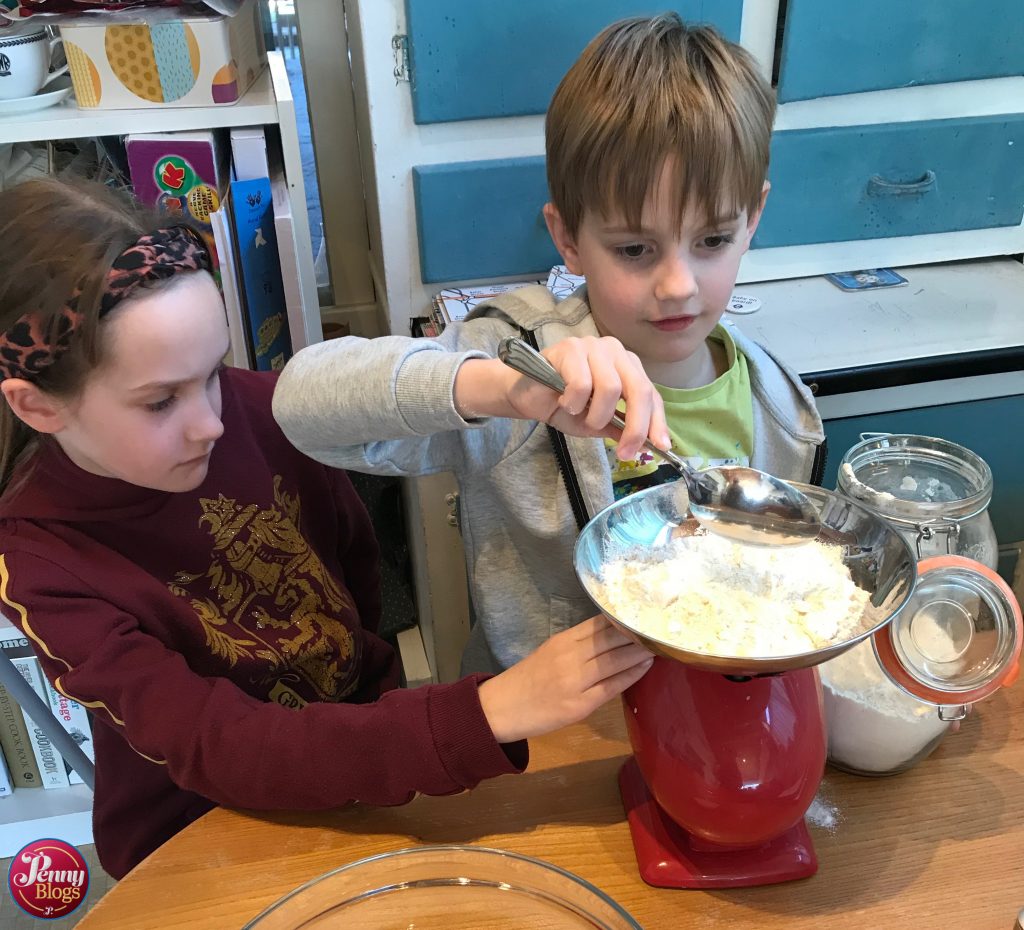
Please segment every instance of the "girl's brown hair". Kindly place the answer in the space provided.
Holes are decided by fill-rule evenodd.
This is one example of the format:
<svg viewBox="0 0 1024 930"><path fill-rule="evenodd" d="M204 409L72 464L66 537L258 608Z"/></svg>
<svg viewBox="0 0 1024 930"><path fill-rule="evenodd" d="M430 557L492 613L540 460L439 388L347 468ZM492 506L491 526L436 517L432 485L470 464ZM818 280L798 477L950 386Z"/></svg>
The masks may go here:
<svg viewBox="0 0 1024 930"><path fill-rule="evenodd" d="M680 225L687 209L692 206L708 220L758 209L768 166L769 145L775 110L774 94L751 55L707 26L688 27L675 12L652 17L624 19L609 26L592 40L557 87L546 117L547 172L551 198L570 234L575 237L585 212L592 209L605 218L620 212L632 228L640 228L643 207L654 188L667 157L673 158L674 174L672 196Z"/></svg>
<svg viewBox="0 0 1024 930"><path fill-rule="evenodd" d="M102 348L98 310L107 274L118 255L160 224L158 215L97 183L47 179L30 180L0 193L0 292L0 331L8 331L19 318L28 313L37 314L44 325L53 326L62 309L76 289L82 290L77 307L84 317L66 353L32 379L44 393L67 399L79 393L88 374L101 362ZM8 490L14 469L34 452L37 436L5 403L0 404L0 496Z"/></svg>

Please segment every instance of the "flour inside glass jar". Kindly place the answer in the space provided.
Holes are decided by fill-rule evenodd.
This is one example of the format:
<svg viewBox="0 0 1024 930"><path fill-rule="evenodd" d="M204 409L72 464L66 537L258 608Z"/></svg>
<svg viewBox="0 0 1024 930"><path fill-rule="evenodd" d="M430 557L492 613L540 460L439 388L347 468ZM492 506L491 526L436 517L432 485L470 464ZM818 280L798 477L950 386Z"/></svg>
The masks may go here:
<svg viewBox="0 0 1024 930"><path fill-rule="evenodd" d="M603 567L599 599L614 616L637 631L685 650L714 655L742 657L768 657L800 654L845 641L864 631L869 594L853 582L841 548L814 542L799 546L763 547L742 545L709 533L674 539L668 545L654 550L632 549Z"/></svg>

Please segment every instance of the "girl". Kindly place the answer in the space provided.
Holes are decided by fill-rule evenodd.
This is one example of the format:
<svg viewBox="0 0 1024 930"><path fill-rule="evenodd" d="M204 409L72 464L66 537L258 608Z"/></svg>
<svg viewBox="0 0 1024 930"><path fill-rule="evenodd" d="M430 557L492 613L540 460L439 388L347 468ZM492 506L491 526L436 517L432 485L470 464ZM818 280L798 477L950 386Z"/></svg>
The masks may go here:
<svg viewBox="0 0 1024 930"><path fill-rule="evenodd" d="M99 186L33 180L0 195L0 375L4 399L0 437L0 593L4 613L29 636L54 687L92 710L96 756L94 834L100 861L116 878L214 804L264 810L333 808L353 800L382 805L405 803L418 792L443 795L472 787L485 778L524 770L529 756L524 739L577 721L640 678L652 658L598 617L554 639L501 676L471 676L453 684L399 690L399 664L391 647L374 635L379 609L376 543L366 514L343 472L315 463L289 445L270 415L275 376L222 368L229 336L207 249L193 230L144 216Z"/></svg>

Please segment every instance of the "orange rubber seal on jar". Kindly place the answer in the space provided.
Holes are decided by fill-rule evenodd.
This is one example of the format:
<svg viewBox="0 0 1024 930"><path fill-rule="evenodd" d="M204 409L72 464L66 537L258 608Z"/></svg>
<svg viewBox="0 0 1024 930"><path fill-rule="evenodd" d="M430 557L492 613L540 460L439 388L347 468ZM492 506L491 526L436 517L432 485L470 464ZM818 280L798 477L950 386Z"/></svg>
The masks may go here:
<svg viewBox="0 0 1024 930"><path fill-rule="evenodd" d="M889 675L905 690L927 702L938 705L973 704L989 696L1002 687L1011 685L1019 678L1024 622L1020 606L1011 588L997 573L982 563L959 556L946 555L928 558L918 563L918 577L940 568L959 568L969 570L982 576L1002 594L1009 606L1016 633L1014 651L1004 670L985 685L967 692L946 692L930 688L919 681L908 672L898 657L892 640L891 623L887 624L873 636L877 657Z"/></svg>

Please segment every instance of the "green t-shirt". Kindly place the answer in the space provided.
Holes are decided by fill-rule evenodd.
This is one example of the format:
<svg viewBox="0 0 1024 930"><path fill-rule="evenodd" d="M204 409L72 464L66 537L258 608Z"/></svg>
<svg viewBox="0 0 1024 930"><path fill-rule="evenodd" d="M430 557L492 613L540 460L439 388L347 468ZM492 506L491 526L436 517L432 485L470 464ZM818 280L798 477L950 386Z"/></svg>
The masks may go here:
<svg viewBox="0 0 1024 930"><path fill-rule="evenodd" d="M751 387L747 362L726 329L719 324L708 338L723 344L728 362L726 371L710 384L693 389L676 389L655 385L664 402L673 451L696 468L718 465L749 465L753 447L753 420ZM621 462L615 457L615 441L606 440L615 497L619 499L644 488L678 479L678 472L645 449L641 449L635 461Z"/></svg>

